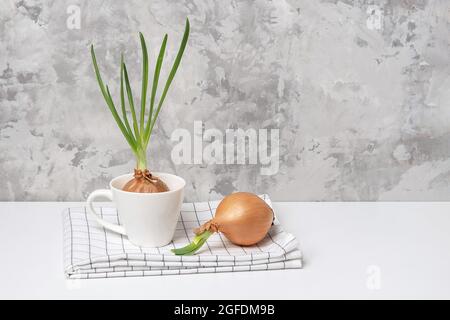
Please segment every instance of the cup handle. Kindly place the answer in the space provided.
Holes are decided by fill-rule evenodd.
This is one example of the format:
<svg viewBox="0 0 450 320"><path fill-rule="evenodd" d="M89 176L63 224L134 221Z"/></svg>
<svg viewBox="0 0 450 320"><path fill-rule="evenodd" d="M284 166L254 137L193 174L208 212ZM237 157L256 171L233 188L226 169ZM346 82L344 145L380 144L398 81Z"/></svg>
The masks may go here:
<svg viewBox="0 0 450 320"><path fill-rule="evenodd" d="M93 206L93 202L96 198L101 197L105 197L112 201L113 201L113 198L111 190L105 189L100 189L92 192L87 199L87 205L88 213L95 218L98 223L107 229L108 229L114 232L124 235L126 235L126 233L124 227L117 224L111 223L101 218L96 212Z"/></svg>

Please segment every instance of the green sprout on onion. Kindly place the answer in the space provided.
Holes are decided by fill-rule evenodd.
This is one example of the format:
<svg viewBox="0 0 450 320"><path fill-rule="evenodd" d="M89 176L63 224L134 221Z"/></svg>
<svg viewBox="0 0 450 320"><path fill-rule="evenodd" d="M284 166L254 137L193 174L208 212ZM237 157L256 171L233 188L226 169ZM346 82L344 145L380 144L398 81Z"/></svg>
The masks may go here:
<svg viewBox="0 0 450 320"><path fill-rule="evenodd" d="M160 74L167 43L168 35L164 36L159 52L155 67L150 97L149 107L147 109L147 97L149 77L149 65L147 47L143 34L139 33L143 59L142 72L142 83L140 105L140 111L138 114L130 84L128 71L122 53L120 67L120 102L121 116L119 113L113 101L108 85L104 84L99 70L93 44L91 47L91 54L96 76L101 92L106 103L111 112L114 119L136 158L137 164L135 172L139 171L148 182L157 177L152 177L148 170L147 163L147 149L152 132L170 86L179 66L185 49L189 34L190 28L189 20L186 19L184 34L178 51L158 102L156 104L156 96ZM131 112L131 124L128 118L126 102ZM150 191L136 191L139 192L152 192Z"/></svg>

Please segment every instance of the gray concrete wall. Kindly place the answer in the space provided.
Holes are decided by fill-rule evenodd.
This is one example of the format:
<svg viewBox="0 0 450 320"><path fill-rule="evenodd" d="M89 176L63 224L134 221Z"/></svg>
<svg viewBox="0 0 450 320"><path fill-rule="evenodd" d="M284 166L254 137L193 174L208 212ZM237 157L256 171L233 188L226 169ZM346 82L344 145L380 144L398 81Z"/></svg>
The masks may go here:
<svg viewBox="0 0 450 320"><path fill-rule="evenodd" d="M180 68L169 93L152 139L149 155L151 169L178 173L188 181L187 200L214 199L236 190L268 192L275 200L450 200L450 1L440 0L359 1L303 0L253 1L166 1L162 0L102 1L55 1L0 1L0 200L82 200L92 190L105 186L111 177L133 170L134 159L103 101L94 76L89 53L89 44L95 43L102 71L118 103L119 66L120 52L125 52L136 96L140 87L140 52L137 31L142 31L147 37L152 66L164 33L169 33L167 63L172 61L181 37L186 15L191 20L191 36ZM170 140L176 129L183 128L194 134L194 121L201 121L206 129L214 128L224 133L226 129L279 129L279 165L275 174L261 175L262 163L241 165L208 163L176 164L170 156L177 142ZM167 76L168 64L161 77Z"/></svg>

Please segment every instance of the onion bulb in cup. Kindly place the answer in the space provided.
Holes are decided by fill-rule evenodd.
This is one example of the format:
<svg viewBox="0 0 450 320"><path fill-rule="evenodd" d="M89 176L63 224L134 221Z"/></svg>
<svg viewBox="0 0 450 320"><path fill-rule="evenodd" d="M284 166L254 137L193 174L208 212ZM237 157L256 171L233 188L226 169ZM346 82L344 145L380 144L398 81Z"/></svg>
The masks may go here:
<svg viewBox="0 0 450 320"><path fill-rule="evenodd" d="M177 255L192 255L205 243L210 236L216 232L220 232L232 242L237 245L246 246L254 245L263 239L268 232L272 224L274 216L273 211L267 203L255 194L244 192L238 192L225 197L220 203L216 210L214 218L210 220L195 230L196 235L193 242L182 248L171 250Z"/></svg>

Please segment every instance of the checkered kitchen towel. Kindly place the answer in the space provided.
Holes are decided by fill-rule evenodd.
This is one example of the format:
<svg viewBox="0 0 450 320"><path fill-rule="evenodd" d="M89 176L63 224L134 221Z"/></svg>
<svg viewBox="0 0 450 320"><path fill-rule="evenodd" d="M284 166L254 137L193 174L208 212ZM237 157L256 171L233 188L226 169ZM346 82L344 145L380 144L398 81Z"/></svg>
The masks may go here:
<svg viewBox="0 0 450 320"><path fill-rule="evenodd" d="M205 244L194 256L176 256L169 249L181 247L189 243L195 235L192 230L212 218L220 201L209 201L211 202L184 203L173 241L168 246L157 248L139 247L132 244L125 236L109 231L98 225L96 221L87 214L85 207L73 208L66 209L63 214L64 232L64 263L66 276L71 279L122 277L181 274L225 272L302 268L301 253L297 248L297 240L293 235L284 231L277 219L266 237L256 245L247 247L238 246L233 244L220 233L212 235ZM120 223L116 210L111 207L98 207L97 210L104 219L116 223ZM260 196L271 206L270 200L267 195Z"/></svg>

